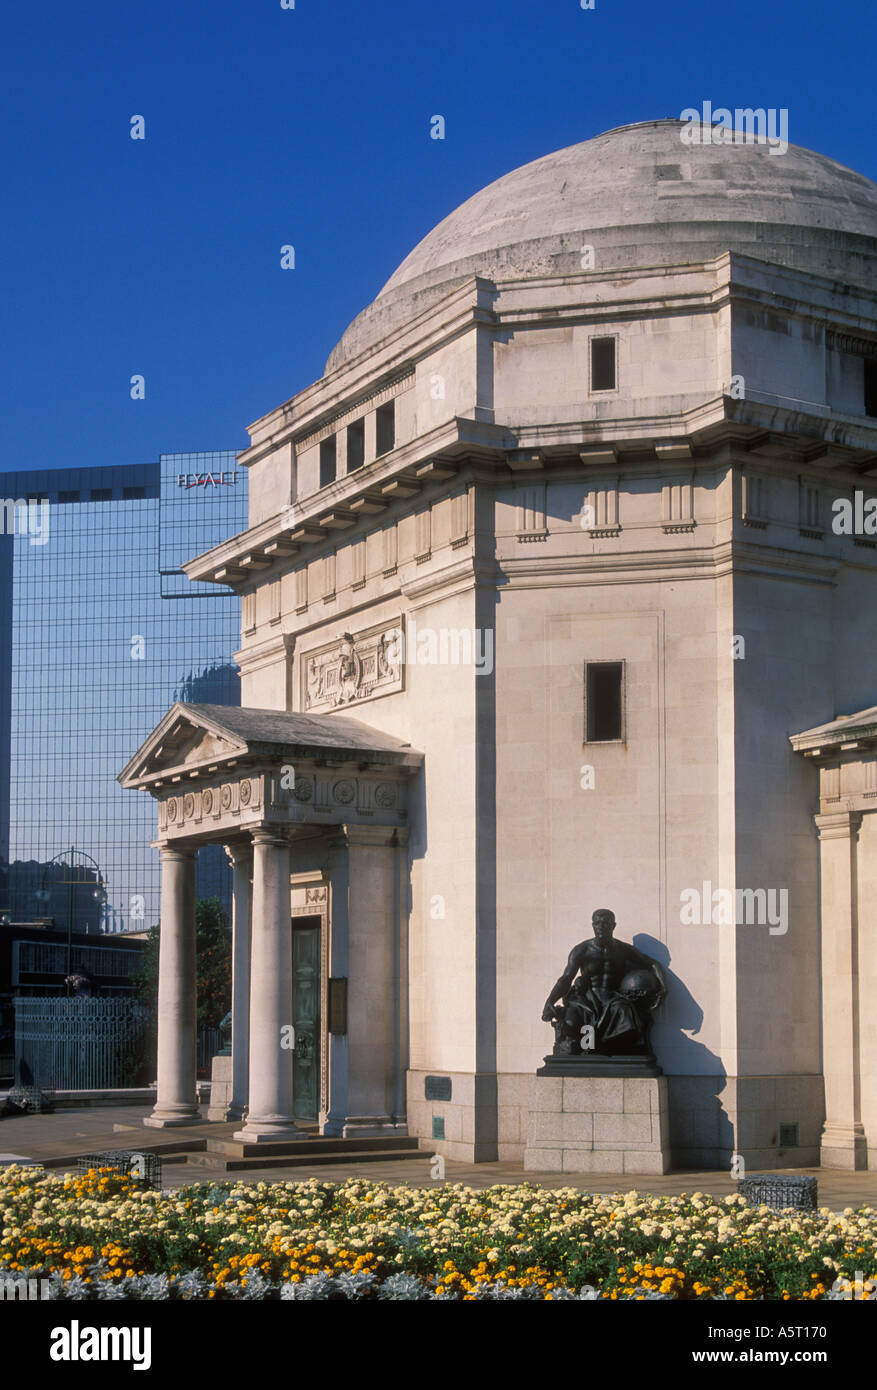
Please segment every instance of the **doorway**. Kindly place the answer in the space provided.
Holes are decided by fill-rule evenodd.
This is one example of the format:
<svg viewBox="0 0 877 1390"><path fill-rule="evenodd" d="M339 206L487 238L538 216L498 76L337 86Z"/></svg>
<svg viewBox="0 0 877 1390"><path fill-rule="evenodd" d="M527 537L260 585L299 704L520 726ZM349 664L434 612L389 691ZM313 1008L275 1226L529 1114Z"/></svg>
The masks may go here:
<svg viewBox="0 0 877 1390"><path fill-rule="evenodd" d="M293 1112L296 1120L315 1123L318 1117L320 1092L320 1006L321 984L320 917L293 919L292 932L292 1015L295 1043L293 1062Z"/></svg>

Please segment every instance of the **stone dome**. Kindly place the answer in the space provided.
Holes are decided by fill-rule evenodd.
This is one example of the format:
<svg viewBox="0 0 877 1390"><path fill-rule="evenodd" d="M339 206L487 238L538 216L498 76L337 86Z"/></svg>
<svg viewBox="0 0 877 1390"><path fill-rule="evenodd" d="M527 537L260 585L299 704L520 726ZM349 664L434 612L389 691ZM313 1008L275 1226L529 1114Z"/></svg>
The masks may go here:
<svg viewBox="0 0 877 1390"><path fill-rule="evenodd" d="M877 184L828 157L791 144L785 153L773 152L769 144L685 144L680 137L686 124L674 118L627 125L544 156L501 177L468 199L434 228L407 256L374 300L350 325L325 364L327 373L360 353L476 273L494 281L581 273L581 247L594 245L597 271L700 262L729 250L869 288L877 284Z"/></svg>

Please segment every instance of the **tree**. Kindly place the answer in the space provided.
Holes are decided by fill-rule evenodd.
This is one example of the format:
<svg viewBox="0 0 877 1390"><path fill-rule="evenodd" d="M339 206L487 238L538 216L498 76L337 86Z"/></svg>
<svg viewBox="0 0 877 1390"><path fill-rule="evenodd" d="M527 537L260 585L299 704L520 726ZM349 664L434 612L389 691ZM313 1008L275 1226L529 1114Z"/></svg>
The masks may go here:
<svg viewBox="0 0 877 1390"><path fill-rule="evenodd" d="M217 1027L230 1008L231 998L231 955L232 941L230 924L218 898L200 899L196 905L196 960L197 1028ZM153 1010L157 1008L160 924L149 929L139 971L134 978L138 998L149 1004Z"/></svg>

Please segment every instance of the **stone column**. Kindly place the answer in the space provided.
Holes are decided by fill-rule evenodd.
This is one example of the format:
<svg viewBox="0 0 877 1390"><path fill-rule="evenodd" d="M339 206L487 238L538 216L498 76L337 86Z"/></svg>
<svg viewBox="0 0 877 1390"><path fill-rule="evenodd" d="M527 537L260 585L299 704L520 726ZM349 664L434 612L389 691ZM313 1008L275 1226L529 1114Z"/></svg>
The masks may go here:
<svg viewBox="0 0 877 1390"><path fill-rule="evenodd" d="M820 840L822 1020L823 1064L826 1104L826 1118L821 1145L821 1164L826 1167L858 1170L867 1167L866 1141L861 1112L858 890L857 878L857 841L862 819L861 812L840 811L814 816Z"/></svg>
<svg viewBox="0 0 877 1390"><path fill-rule="evenodd" d="M348 978L347 1034L329 1036L329 1111L323 1130L325 1135L345 1137L407 1133L404 1106L404 1081L407 1064L407 957L400 862L408 831L389 827L346 825L335 841L330 852L331 888L329 975Z"/></svg>
<svg viewBox="0 0 877 1390"><path fill-rule="evenodd" d="M293 1114L293 1050L282 1046L283 1029L291 1024L292 982L292 938L290 900L290 859L288 839L268 830L253 831L252 943L250 957L249 1103L246 1124L233 1138L250 1143L308 1138L307 1134L296 1126Z"/></svg>
<svg viewBox="0 0 877 1390"><path fill-rule="evenodd" d="M161 887L158 1013L158 1087L156 1107L144 1121L145 1126L160 1128L198 1123L201 1119L197 1102L196 1043L195 915L195 852L164 845L160 851L162 876Z"/></svg>
<svg viewBox="0 0 877 1390"><path fill-rule="evenodd" d="M233 869L232 904L232 1009L231 1056L216 1056L213 1061L211 1097L208 1119L212 1121L243 1120L247 1104L249 1055L250 890L252 855L251 843L232 843L223 847Z"/></svg>

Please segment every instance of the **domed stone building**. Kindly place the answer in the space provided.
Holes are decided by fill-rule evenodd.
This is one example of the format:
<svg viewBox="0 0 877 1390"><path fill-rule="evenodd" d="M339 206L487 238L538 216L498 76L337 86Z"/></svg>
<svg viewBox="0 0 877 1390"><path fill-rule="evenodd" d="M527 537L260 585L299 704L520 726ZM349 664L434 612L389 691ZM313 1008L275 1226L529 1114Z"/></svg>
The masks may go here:
<svg viewBox="0 0 877 1390"><path fill-rule="evenodd" d="M242 1139L286 1141L310 1121L326 1136L416 1135L427 1149L457 1158L525 1160L533 1167L636 1172L634 1121L623 1112L599 1144L578 1131L563 1152L540 1147L530 1120L531 1079L552 1041L541 1015L546 994L599 906L613 908L618 935L661 963L671 986L651 1036L670 1096L666 1148L677 1166L869 1166L877 1139L877 909L877 433L877 185L818 153L749 142L685 144L679 120L632 124L536 160L479 191L422 240L335 346L322 377L249 428L249 530L189 564L189 576L232 586L242 596L242 710L175 705L121 776L156 797L164 868L158 1126L194 1118L192 853L209 840L227 843L236 868L234 1041L227 1100L215 1092L212 1115L246 1118Z"/></svg>

